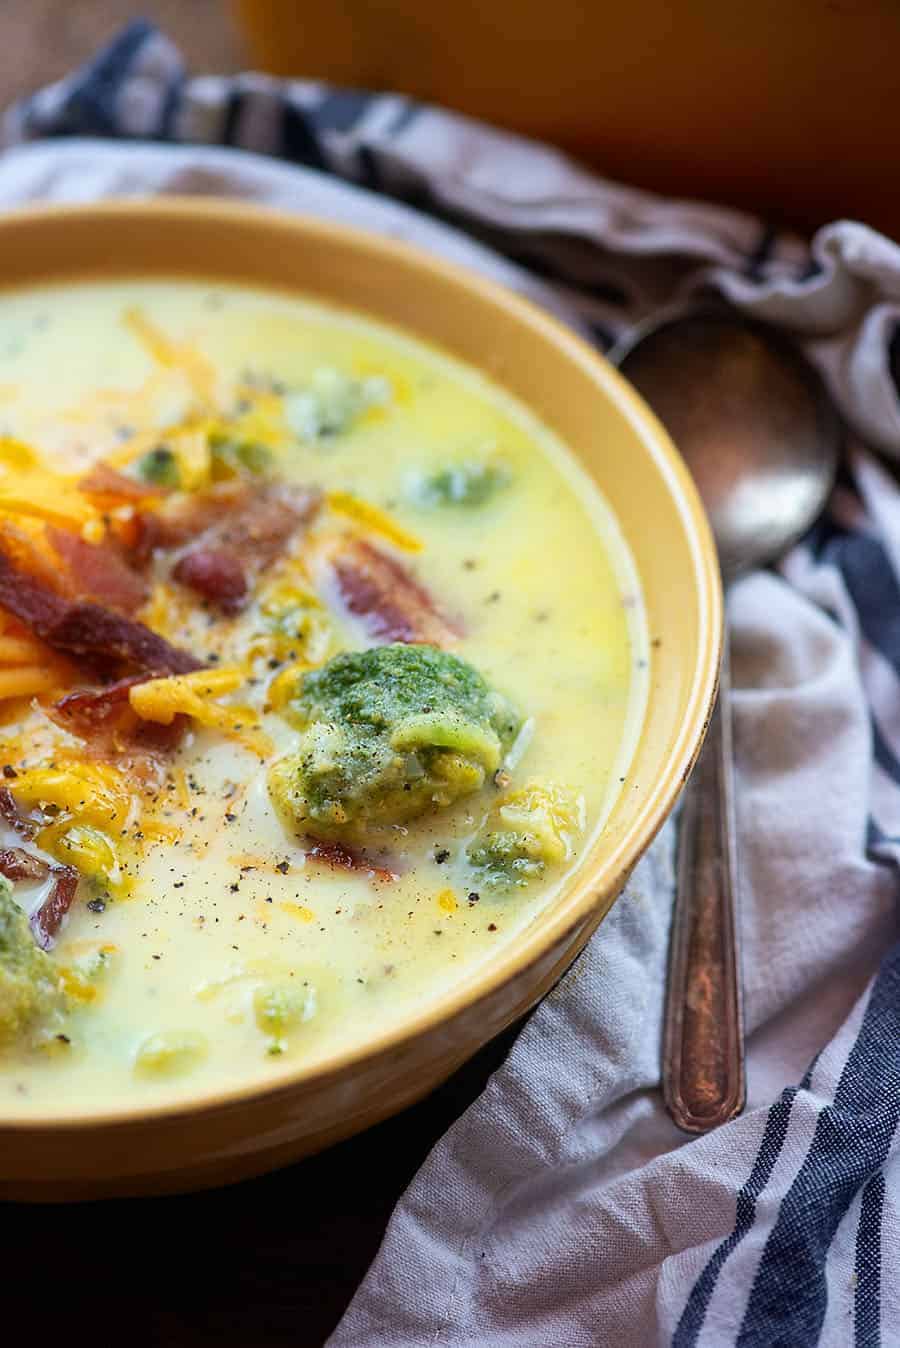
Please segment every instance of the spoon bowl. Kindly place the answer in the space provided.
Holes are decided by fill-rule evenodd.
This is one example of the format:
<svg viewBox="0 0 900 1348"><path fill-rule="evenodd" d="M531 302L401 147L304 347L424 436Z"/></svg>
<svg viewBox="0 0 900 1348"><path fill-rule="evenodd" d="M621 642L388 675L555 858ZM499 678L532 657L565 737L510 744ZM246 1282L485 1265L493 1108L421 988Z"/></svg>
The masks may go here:
<svg viewBox="0 0 900 1348"><path fill-rule="evenodd" d="M821 378L794 344L777 330L727 311L710 310L678 315L637 328L610 356L653 408L674 439L697 484L713 528L724 580L728 582L744 571L777 559L807 530L825 506L837 468L841 436L840 423Z"/></svg>

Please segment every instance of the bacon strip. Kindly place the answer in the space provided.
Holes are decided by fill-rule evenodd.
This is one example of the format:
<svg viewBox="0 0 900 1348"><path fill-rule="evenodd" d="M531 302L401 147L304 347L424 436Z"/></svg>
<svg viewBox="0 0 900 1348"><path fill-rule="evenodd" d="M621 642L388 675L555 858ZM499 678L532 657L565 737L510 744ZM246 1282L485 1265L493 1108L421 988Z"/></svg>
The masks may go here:
<svg viewBox="0 0 900 1348"><path fill-rule="evenodd" d="M51 891L30 919L31 930L37 944L46 950L52 947L63 918L71 906L76 894L79 877L78 873L71 865L56 866L20 848L0 849L0 874L13 881L38 882L53 876L54 882Z"/></svg>
<svg viewBox="0 0 900 1348"><path fill-rule="evenodd" d="M247 599L248 583L243 565L234 554L219 548L199 545L183 556L173 569L172 574L173 578L228 614L240 611Z"/></svg>
<svg viewBox="0 0 900 1348"><path fill-rule="evenodd" d="M97 601L130 617L145 601L149 592L148 584L124 559L115 547L108 544L97 545L86 542L74 533L49 525L46 531L49 542L66 567L67 590L77 599Z"/></svg>
<svg viewBox="0 0 900 1348"><path fill-rule="evenodd" d="M249 497L251 491L245 484L228 482L213 485L209 490L189 495L178 495L163 503L160 509L141 514L141 519L148 527L153 549L170 549L186 545L219 523L230 513L241 509Z"/></svg>
<svg viewBox="0 0 900 1348"><path fill-rule="evenodd" d="M290 537L318 508L321 497L312 491L294 491L280 486L266 486L256 490L245 489L215 521L207 525L194 546L181 557L173 571L174 578L226 612L234 613L244 605L254 579L281 556Z"/></svg>
<svg viewBox="0 0 900 1348"><path fill-rule="evenodd" d="M367 874L374 880L385 882L392 882L398 878L398 872L376 865L361 851L350 848L341 843L323 840L311 836L306 839L309 844L306 853L307 858L320 861L334 869L343 869Z"/></svg>
<svg viewBox="0 0 900 1348"><path fill-rule="evenodd" d="M22 815L16 802L8 788L0 786L0 817L16 832L25 839L32 839L37 831L36 822Z"/></svg>
<svg viewBox="0 0 900 1348"><path fill-rule="evenodd" d="M131 687L147 680L151 675L137 675L122 679L101 689L78 689L66 695L51 708L51 717L64 728L84 738L103 732L118 719L123 708L129 706L129 694Z"/></svg>
<svg viewBox="0 0 900 1348"><path fill-rule="evenodd" d="M37 881L46 879L52 869L48 862L21 848L0 849L0 873L12 881L28 880Z"/></svg>
<svg viewBox="0 0 900 1348"><path fill-rule="evenodd" d="M146 757L164 757L176 749L189 725L189 718L177 715L168 727L142 720L133 711L129 702L130 689L154 676L149 673L125 678L101 689L79 689L66 695L50 708L48 714L55 723L88 743L93 752L105 757L130 757L135 754Z"/></svg>
<svg viewBox="0 0 900 1348"><path fill-rule="evenodd" d="M80 656L94 668L107 671L123 667L128 670L158 674L177 674L195 671L203 666L192 655L173 646L141 623L117 614L99 604L67 600L21 569L0 548L0 605L12 613L51 647L68 655Z"/></svg>
<svg viewBox="0 0 900 1348"><path fill-rule="evenodd" d="M160 485L144 483L123 474L104 461L100 461L93 465L86 475L78 483L79 490L89 496L100 499L101 507L124 503L134 503L165 494L169 489Z"/></svg>
<svg viewBox="0 0 900 1348"><path fill-rule="evenodd" d="M36 912L31 915L30 922L31 930L37 944L44 950L48 950L52 947L61 924L75 898L79 879L78 871L69 866L56 866L51 868L55 880L50 893Z"/></svg>
<svg viewBox="0 0 900 1348"><path fill-rule="evenodd" d="M330 558L341 599L350 613L361 620L368 634L374 639L411 644L423 643L444 646L451 644L460 633L440 612L428 592L399 561L367 541L347 538Z"/></svg>

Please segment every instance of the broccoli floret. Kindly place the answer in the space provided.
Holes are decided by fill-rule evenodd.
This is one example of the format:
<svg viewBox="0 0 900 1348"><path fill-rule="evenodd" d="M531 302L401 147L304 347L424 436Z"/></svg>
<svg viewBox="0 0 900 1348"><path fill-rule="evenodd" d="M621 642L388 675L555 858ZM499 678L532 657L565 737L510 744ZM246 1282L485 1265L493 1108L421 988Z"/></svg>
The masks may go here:
<svg viewBox="0 0 900 1348"><path fill-rule="evenodd" d="M348 430L359 415L371 407L384 405L390 400L391 390L388 381L378 376L371 376L360 379L354 378L335 368L325 367L316 370L308 387L302 391L289 394L284 401L285 413L288 423L298 436L307 441L327 440Z"/></svg>
<svg viewBox="0 0 900 1348"><path fill-rule="evenodd" d="M495 889L522 887L543 875L548 864L561 863L572 858L575 839L584 827L584 809L582 801L555 784L532 781L505 798L492 814L485 828L467 849L467 856L478 884Z"/></svg>
<svg viewBox="0 0 900 1348"><path fill-rule="evenodd" d="M417 504L428 506L453 506L474 507L483 505L510 483L511 477L509 471L502 465L475 462L449 467L431 476L417 479L412 483L412 495Z"/></svg>
<svg viewBox="0 0 900 1348"><path fill-rule="evenodd" d="M145 482L155 485L176 488L180 486L181 476L178 460L172 450L165 446L159 446L140 456L136 465L137 473Z"/></svg>
<svg viewBox="0 0 900 1348"><path fill-rule="evenodd" d="M13 899L10 882L0 876L0 1046L11 1044L61 1010L63 1001L58 972L49 956L35 944L26 916Z"/></svg>
<svg viewBox="0 0 900 1348"><path fill-rule="evenodd" d="M478 790L496 769L518 729L518 719L504 699L490 689L481 675L462 659L432 646L396 644L338 655L320 669L306 674L287 714L305 730L298 750L273 766L269 788L277 807L293 824L317 833L343 835L379 824L402 823Z"/></svg>
<svg viewBox="0 0 900 1348"><path fill-rule="evenodd" d="M207 438L213 461L214 474L231 474L247 472L258 477L268 473L272 466L273 456L270 449L259 441L234 438L220 431L212 431Z"/></svg>

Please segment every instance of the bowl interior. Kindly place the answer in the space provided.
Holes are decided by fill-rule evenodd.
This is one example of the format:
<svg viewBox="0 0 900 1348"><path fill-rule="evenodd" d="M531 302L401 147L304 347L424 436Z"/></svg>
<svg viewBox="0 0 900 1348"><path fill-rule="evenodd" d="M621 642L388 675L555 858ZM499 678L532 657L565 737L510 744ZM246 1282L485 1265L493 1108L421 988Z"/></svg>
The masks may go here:
<svg viewBox="0 0 900 1348"><path fill-rule="evenodd" d="M721 598L715 554L706 521L687 472L660 424L617 373L585 343L530 304L495 285L397 243L324 222L219 202L120 202L80 208L52 208L14 213L0 220L0 286L131 275L210 277L301 292L365 313L406 330L478 367L525 403L561 437L597 481L625 533L641 577L652 643L651 686L645 723L629 776L604 830L567 887L514 944L392 1039L413 1035L471 1003L528 966L576 924L599 920L670 810L699 748L716 685L721 623ZM320 1071L340 1070L337 1060Z"/></svg>

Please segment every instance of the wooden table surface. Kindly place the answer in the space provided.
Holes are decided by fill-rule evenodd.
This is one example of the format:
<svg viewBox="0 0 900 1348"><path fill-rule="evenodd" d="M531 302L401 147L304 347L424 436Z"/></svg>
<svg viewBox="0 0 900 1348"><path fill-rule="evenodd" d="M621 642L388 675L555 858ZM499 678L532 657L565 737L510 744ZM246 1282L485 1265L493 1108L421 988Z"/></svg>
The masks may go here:
<svg viewBox="0 0 900 1348"><path fill-rule="evenodd" d="M426 1101L363 1135L295 1166L254 1181L200 1195L54 1207L0 1204L1 1281L4 1322L11 1326L27 1315L29 1344L72 1343L84 1330L99 1344L121 1340L131 1348L200 1348L207 1343L222 1348L318 1348L337 1322L375 1254L394 1204L433 1144L478 1093L513 1041L514 1030L498 1039ZM6 54L0 70L0 107L80 65L127 20L141 16L156 22L184 51L191 69L208 72L238 70L248 62L227 6L218 0L26 0L0 0L0 30Z"/></svg>

